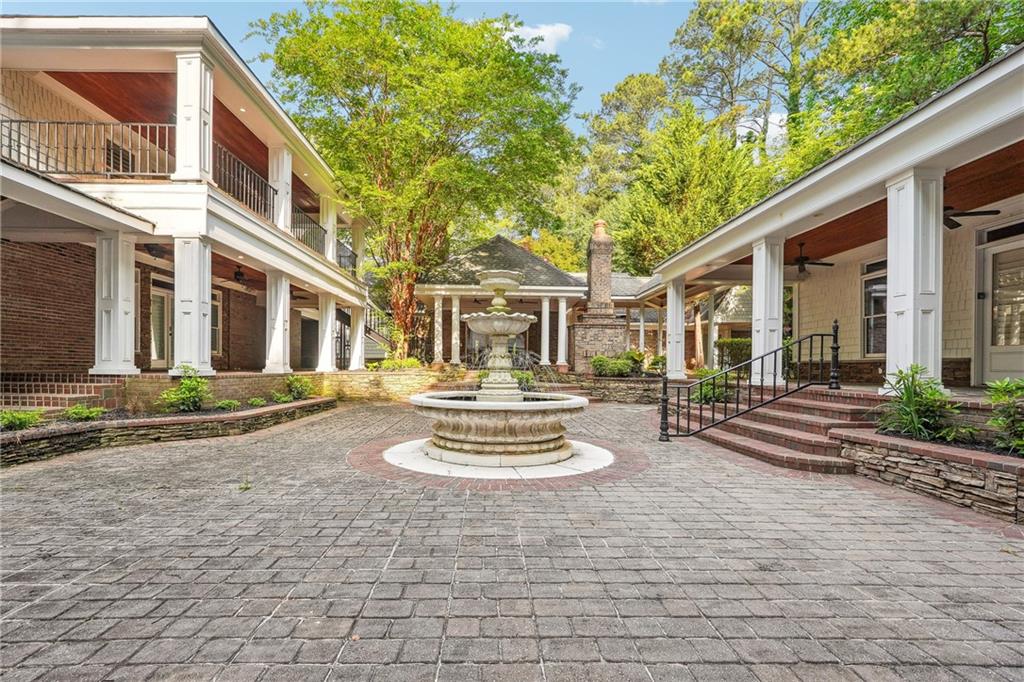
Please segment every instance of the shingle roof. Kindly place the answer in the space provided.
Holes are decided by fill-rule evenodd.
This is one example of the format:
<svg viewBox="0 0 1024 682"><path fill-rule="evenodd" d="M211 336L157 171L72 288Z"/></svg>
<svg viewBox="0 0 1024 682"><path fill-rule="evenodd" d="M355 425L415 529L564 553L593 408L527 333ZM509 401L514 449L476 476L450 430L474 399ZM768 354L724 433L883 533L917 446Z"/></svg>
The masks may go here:
<svg viewBox="0 0 1024 682"><path fill-rule="evenodd" d="M585 287L586 284L504 237L499 235L479 245L454 255L419 280L424 284L473 285L478 284L477 273L486 270L511 270L523 273L523 286L575 287Z"/></svg>

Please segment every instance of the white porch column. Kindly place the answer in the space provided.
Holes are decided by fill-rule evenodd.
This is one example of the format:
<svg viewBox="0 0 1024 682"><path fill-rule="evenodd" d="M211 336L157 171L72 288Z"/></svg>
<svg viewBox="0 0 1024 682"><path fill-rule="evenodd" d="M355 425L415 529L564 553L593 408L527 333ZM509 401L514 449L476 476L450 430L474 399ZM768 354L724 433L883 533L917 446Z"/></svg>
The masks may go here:
<svg viewBox="0 0 1024 682"><path fill-rule="evenodd" d="M267 281L266 302L266 358L263 373L291 373L290 360L290 280L285 273L278 271L267 271L266 276Z"/></svg>
<svg viewBox="0 0 1024 682"><path fill-rule="evenodd" d="M319 221L325 232L325 251L324 255L327 260L332 263L336 263L337 247L337 220L336 205L332 197L325 195L320 195L320 206Z"/></svg>
<svg viewBox="0 0 1024 682"><path fill-rule="evenodd" d="M558 315L557 354L556 365L561 368L568 368L567 355L567 299L564 297L558 297Z"/></svg>
<svg viewBox="0 0 1024 682"><path fill-rule="evenodd" d="M667 288L667 337L666 354L667 374L669 379L686 379L685 366L685 287L682 277L669 281Z"/></svg>
<svg viewBox="0 0 1024 682"><path fill-rule="evenodd" d="M658 307L657 334L657 354L663 355L665 354L664 331L664 320L665 312L664 307Z"/></svg>
<svg viewBox="0 0 1024 682"><path fill-rule="evenodd" d="M337 371L336 360L336 339L335 335L336 307L336 299L335 295L320 293L319 298L319 307L318 330L319 342L318 349L319 353L316 371L321 372L332 372Z"/></svg>
<svg viewBox="0 0 1024 682"><path fill-rule="evenodd" d="M95 344L94 366L88 371L92 374L138 374L140 370L135 365L134 359L135 346L134 339L136 307L134 277L136 236L114 231L96 233Z"/></svg>
<svg viewBox="0 0 1024 682"><path fill-rule="evenodd" d="M443 352L443 297L437 294L434 298L433 333L433 364L440 365L444 363Z"/></svg>
<svg viewBox="0 0 1024 682"><path fill-rule="evenodd" d="M887 183L888 224L887 239L888 274L887 294L886 373L908 368L913 364L924 366L930 376L941 379L942 353L943 218L943 170L917 168Z"/></svg>
<svg viewBox="0 0 1024 682"><path fill-rule="evenodd" d="M276 191L274 210L274 222L277 227L285 231L290 231L292 206L292 154L286 146L275 146L268 149L268 180L270 184Z"/></svg>
<svg viewBox="0 0 1024 682"><path fill-rule="evenodd" d="M707 367L711 369L717 368L717 351L715 345L718 339L717 320L717 294L713 292L709 295L708 318L708 347L705 352L705 362Z"/></svg>
<svg viewBox="0 0 1024 682"><path fill-rule="evenodd" d="M540 353L541 357L539 365L550 366L550 297L542 297L541 302L541 328Z"/></svg>
<svg viewBox="0 0 1024 682"><path fill-rule="evenodd" d="M170 178L181 181L198 181L210 178L212 171L212 140L213 84L212 67L202 54L194 52L176 55L176 85L175 168Z"/></svg>
<svg viewBox="0 0 1024 682"><path fill-rule="evenodd" d="M451 306L452 310L451 315L451 364L456 365L461 365L461 351L460 334L461 330L460 307L460 296L451 296Z"/></svg>
<svg viewBox="0 0 1024 682"><path fill-rule="evenodd" d="M351 237L351 247L355 255L357 271L361 270L365 257L365 220L357 218L353 220L350 227Z"/></svg>
<svg viewBox="0 0 1024 682"><path fill-rule="evenodd" d="M174 291L173 358L176 366L189 365L200 374L207 375L215 374L211 362L211 330L210 309L212 277L211 268L212 250L210 245L205 239L198 237L176 237L174 241ZM176 368L171 368L169 373L173 375L181 374Z"/></svg>
<svg viewBox="0 0 1024 682"><path fill-rule="evenodd" d="M774 236L761 239L753 244L752 293L752 357L757 357L782 346L783 298L783 238ZM753 364L751 368L751 383L759 383L784 382L780 363L777 373L773 374L773 364L769 362L764 366L765 376L761 376L761 363Z"/></svg>
<svg viewBox="0 0 1024 682"><path fill-rule="evenodd" d="M638 345L639 349L642 353L646 353L646 344L645 333L646 329L645 320L646 305L642 305L639 309L640 316L638 326Z"/></svg>
<svg viewBox="0 0 1024 682"><path fill-rule="evenodd" d="M352 306L350 317L351 321L350 342L350 359L349 370L355 371L365 369L365 308L362 307Z"/></svg>

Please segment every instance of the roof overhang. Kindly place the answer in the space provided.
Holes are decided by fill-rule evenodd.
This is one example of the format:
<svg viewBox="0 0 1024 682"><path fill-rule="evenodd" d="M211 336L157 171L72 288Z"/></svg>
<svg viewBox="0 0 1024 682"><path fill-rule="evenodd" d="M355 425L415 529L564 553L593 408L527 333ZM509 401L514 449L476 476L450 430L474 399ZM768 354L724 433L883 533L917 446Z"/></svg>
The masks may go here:
<svg viewBox="0 0 1024 682"><path fill-rule="evenodd" d="M754 241L771 236L793 237L885 197L885 182L916 167L952 169L1024 139L1024 49L1019 49L953 86L905 116L848 149L666 259L653 270L665 280L685 277L687 281L698 279L749 254Z"/></svg>
<svg viewBox="0 0 1024 682"><path fill-rule="evenodd" d="M445 296L459 296L492 297L494 293L478 285L419 284L415 288L415 295L424 297ZM562 297L569 298L584 298L587 293L586 287L558 287L536 286L522 286L513 292L507 292L507 297L522 298Z"/></svg>

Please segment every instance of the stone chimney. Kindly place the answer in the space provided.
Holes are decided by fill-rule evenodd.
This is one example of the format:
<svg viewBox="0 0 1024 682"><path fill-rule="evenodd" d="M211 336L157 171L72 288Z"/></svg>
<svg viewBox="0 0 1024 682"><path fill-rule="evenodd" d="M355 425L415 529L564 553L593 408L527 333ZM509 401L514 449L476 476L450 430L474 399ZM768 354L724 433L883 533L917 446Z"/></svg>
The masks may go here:
<svg viewBox="0 0 1024 682"><path fill-rule="evenodd" d="M606 232L607 223L603 220L599 219L594 221L594 230L588 246L588 296L587 315L613 315L614 311L611 296L611 281L613 240Z"/></svg>

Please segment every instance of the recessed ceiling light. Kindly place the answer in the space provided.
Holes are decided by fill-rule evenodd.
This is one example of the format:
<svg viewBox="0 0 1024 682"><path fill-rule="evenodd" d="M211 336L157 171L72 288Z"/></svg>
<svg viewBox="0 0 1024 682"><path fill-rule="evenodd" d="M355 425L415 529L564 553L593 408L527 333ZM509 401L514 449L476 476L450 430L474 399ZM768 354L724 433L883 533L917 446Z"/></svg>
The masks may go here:
<svg viewBox="0 0 1024 682"><path fill-rule="evenodd" d="M246 112L246 108L244 107L239 107L239 111L242 113L244 113Z"/></svg>
<svg viewBox="0 0 1024 682"><path fill-rule="evenodd" d="M303 175L304 177L308 177L308 172L304 172Z"/></svg>
<svg viewBox="0 0 1024 682"><path fill-rule="evenodd" d="M237 259L241 260L245 258L244 257L243 255L239 255L238 254Z"/></svg>

